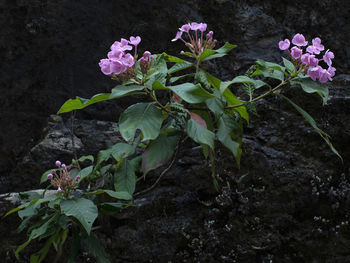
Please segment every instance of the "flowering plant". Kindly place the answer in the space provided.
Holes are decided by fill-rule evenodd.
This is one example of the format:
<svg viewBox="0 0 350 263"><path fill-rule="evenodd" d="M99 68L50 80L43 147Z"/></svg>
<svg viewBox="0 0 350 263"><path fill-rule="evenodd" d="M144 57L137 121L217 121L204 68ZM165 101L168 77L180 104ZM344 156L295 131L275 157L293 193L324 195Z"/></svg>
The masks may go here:
<svg viewBox="0 0 350 263"><path fill-rule="evenodd" d="M291 41L295 46L290 49L290 41L286 39L278 43L281 50L288 50L291 60L283 58L283 65L259 60L243 75L235 77L231 80L222 81L205 70L201 65L207 61L225 56L236 46L228 43L217 49L213 31L207 32L207 24L194 22L180 27L173 41L182 41L189 50L180 52L186 59L169 55L165 53L153 55L147 51L138 59L137 48L141 41L139 36L114 42L105 58L99 62L102 73L119 82L109 93L100 93L89 99L78 97L66 101L58 112L60 114L84 108L95 103L136 94L145 95L150 101L137 103L127 108L120 116L118 130L125 142L120 142L98 153L96 163L93 156L84 156L67 166L57 162L58 170L48 171L42 176L42 182L49 180L58 192L52 197L38 198L24 204L9 213L20 210L19 214L28 216L23 222L37 214L27 211L52 211L55 219L46 219L45 223L54 222L58 228L47 242L63 244L69 230L68 224L59 224L56 218L63 216L67 222L74 223L79 230L71 233L78 235L79 242L88 243L92 234L91 227L98 214L97 209L112 212L129 205L128 200L132 200L137 182L150 172L170 162L170 164L160 175L159 179L171 166L174 162L179 145L183 140L184 135L201 146L205 159L209 159L212 179L216 189L221 188L216 180L215 159L215 144L219 142L230 150L239 167L242 151L243 122L249 123L250 114L255 112L255 102L271 95L279 96L291 104L321 136L335 154L342 158L331 143L327 134L318 127L312 117L290 99L279 92L290 85L299 86L307 93L317 93L326 104L328 97L328 87L322 83L332 80L336 70L332 65L333 53L327 49L322 59L316 58L324 49L319 38L312 39L312 44L306 48L306 52L301 49L308 43L302 34L296 34ZM39 236L47 238L50 234L40 228L31 228L29 241ZM231 85L239 85L247 95L247 99L243 100L235 96L231 89ZM108 202L98 196L104 193L109 197L119 199L119 202ZM96 252L97 260L101 262L108 262L103 252ZM79 162L90 160L93 164L80 170ZM37 262L41 262L49 249L46 245L44 251ZM322 60L328 65L328 69L323 69L319 64ZM159 95L159 91L165 92L169 97ZM79 213L83 207L88 213ZM44 208L39 206L44 203L49 203ZM74 260L74 250L70 259ZM65 233L63 240L60 233ZM133 55L129 52L134 48ZM23 249L23 244L18 250Z"/></svg>

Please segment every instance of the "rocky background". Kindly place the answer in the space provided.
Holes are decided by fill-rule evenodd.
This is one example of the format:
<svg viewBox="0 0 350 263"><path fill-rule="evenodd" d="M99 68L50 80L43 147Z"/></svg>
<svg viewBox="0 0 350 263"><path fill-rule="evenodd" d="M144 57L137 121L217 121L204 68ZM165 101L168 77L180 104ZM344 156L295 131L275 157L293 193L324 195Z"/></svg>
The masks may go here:
<svg viewBox="0 0 350 263"><path fill-rule="evenodd" d="M98 61L105 56L111 44L122 37L139 34L142 38L140 51L148 50L154 53L166 50L171 54L178 54L183 48L180 42L170 43L180 25L191 21L206 22L221 46L225 41L239 45L229 56L207 65L213 73L226 81L243 72L258 58L279 62L282 54L277 47L278 41L302 32L309 40L319 35L326 47L334 51L337 76L330 86L330 100L323 108L317 95L306 95L296 88L285 93L315 117L320 127L329 133L335 146L344 158L343 164L330 151L323 141L293 109L275 97L259 102L258 114L246 129L241 167L239 171L228 152L221 150L218 158L222 189L220 193L214 192L207 167L202 159L200 150L188 142L180 151L177 163L154 190L137 198L135 207L108 219L100 235L114 262L350 262L349 210L350 194L349 180L350 110L350 25L348 21L350 2L345 0L322 0L313 4L300 0L295 1L203 0L182 1L38 0L0 0L0 7L0 138L0 193L27 190L40 187L38 183L42 172L50 168L57 158L69 162L73 155L69 115L61 117L53 116L65 101L76 96L87 97L109 90L115 84L99 71ZM78 112L74 124L74 140L77 152L81 154L95 152L104 147L105 141L117 139L113 127L123 109L139 98L127 98L116 101L97 104ZM8 262L14 262L13 253L17 245L24 241L24 236L14 237L9 230L14 228L15 217L0 221L1 243L0 256ZM152 184L158 175L154 174L140 189ZM82 252L81 262L87 262L89 256Z"/></svg>

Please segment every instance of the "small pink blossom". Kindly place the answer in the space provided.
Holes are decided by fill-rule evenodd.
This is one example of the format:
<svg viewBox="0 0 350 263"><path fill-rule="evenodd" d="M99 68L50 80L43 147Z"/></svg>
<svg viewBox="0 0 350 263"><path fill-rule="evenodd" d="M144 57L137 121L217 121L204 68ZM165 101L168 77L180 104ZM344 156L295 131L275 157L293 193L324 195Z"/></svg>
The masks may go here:
<svg viewBox="0 0 350 263"><path fill-rule="evenodd" d="M120 59L120 63L121 62L127 67L132 67L134 64L134 57L130 54L129 53L127 54L123 57Z"/></svg>
<svg viewBox="0 0 350 263"><path fill-rule="evenodd" d="M306 53L301 56L301 61L304 65L308 65L309 63L309 58L310 54L308 53Z"/></svg>
<svg viewBox="0 0 350 263"><path fill-rule="evenodd" d="M314 54L319 54L321 53L319 52L324 50L324 46L321 43L321 39L318 37L317 37L312 40L312 45L307 47L307 52Z"/></svg>
<svg viewBox="0 0 350 263"><path fill-rule="evenodd" d="M331 78L332 77L335 75L336 68L335 68L331 66L330 66L327 71L329 72Z"/></svg>
<svg viewBox="0 0 350 263"><path fill-rule="evenodd" d="M288 39L283 40L285 41L281 41L280 40L279 45L280 50L285 50L289 49L290 45L290 40Z"/></svg>
<svg viewBox="0 0 350 263"><path fill-rule="evenodd" d="M147 51L146 50L143 54L143 57L146 58L150 57L151 56L151 52Z"/></svg>
<svg viewBox="0 0 350 263"><path fill-rule="evenodd" d="M58 193L61 193L62 191L61 187L59 186L57 190Z"/></svg>
<svg viewBox="0 0 350 263"><path fill-rule="evenodd" d="M124 51L120 49L116 49L118 48L114 49L112 49L109 53L108 51L108 55L107 55L110 60L120 60L124 54Z"/></svg>
<svg viewBox="0 0 350 263"><path fill-rule="evenodd" d="M60 167L61 166L61 162L60 161L56 161L55 163L57 167Z"/></svg>
<svg viewBox="0 0 350 263"><path fill-rule="evenodd" d="M209 31L206 36L207 39L211 39L213 36L213 31Z"/></svg>
<svg viewBox="0 0 350 263"><path fill-rule="evenodd" d="M293 47L291 50L291 56L295 59L301 58L300 57L302 54L302 50L296 47Z"/></svg>
<svg viewBox="0 0 350 263"><path fill-rule="evenodd" d="M204 32L207 28L207 24L203 23L201 23L200 22L199 27L198 29L202 32Z"/></svg>
<svg viewBox="0 0 350 263"><path fill-rule="evenodd" d="M329 79L332 80L329 72L325 69L320 69L319 72L319 81L322 83L326 83Z"/></svg>
<svg viewBox="0 0 350 263"><path fill-rule="evenodd" d="M312 80L316 81L317 79L318 77L319 79L320 74L320 70L322 70L322 67L318 66L316 67L310 67L307 72L307 73L311 78Z"/></svg>
<svg viewBox="0 0 350 263"><path fill-rule="evenodd" d="M131 44L135 46L137 46L141 41L141 40L140 36L136 36L136 37L131 36L130 38L130 42L129 40L130 44Z"/></svg>
<svg viewBox="0 0 350 263"><path fill-rule="evenodd" d="M201 28L201 24L194 22L192 22L191 24L191 28L194 32L195 31Z"/></svg>
<svg viewBox="0 0 350 263"><path fill-rule="evenodd" d="M308 65L312 67L314 67L318 65L319 61L315 56L316 55L310 55L308 58Z"/></svg>
<svg viewBox="0 0 350 263"><path fill-rule="evenodd" d="M328 50L327 50L323 57L323 60L328 64L326 65L331 66L332 64L332 59L335 57L333 52L332 52Z"/></svg>
<svg viewBox="0 0 350 263"><path fill-rule="evenodd" d="M298 33L293 37L292 42L293 44L299 47L304 46L306 46L308 42L304 40L306 39L305 38L302 34Z"/></svg>
<svg viewBox="0 0 350 263"><path fill-rule="evenodd" d="M174 39L170 40L173 42L178 40L179 39L183 39L181 37L183 32L182 31L178 31Z"/></svg>
<svg viewBox="0 0 350 263"><path fill-rule="evenodd" d="M107 59L101 59L99 63L99 65L103 74L108 75L112 74L111 67L111 60ZM57 166L57 161L56 164Z"/></svg>
<svg viewBox="0 0 350 263"><path fill-rule="evenodd" d="M188 33L191 28L191 25L189 24L185 24L180 28L178 29L182 32L184 32Z"/></svg>
<svg viewBox="0 0 350 263"><path fill-rule="evenodd" d="M110 69L111 73L113 73L117 75L122 73L125 72L127 67L121 62L119 61L111 61L110 65Z"/></svg>
<svg viewBox="0 0 350 263"><path fill-rule="evenodd" d="M51 173L47 175L47 178L50 180L54 179L53 178L53 173L52 175Z"/></svg>

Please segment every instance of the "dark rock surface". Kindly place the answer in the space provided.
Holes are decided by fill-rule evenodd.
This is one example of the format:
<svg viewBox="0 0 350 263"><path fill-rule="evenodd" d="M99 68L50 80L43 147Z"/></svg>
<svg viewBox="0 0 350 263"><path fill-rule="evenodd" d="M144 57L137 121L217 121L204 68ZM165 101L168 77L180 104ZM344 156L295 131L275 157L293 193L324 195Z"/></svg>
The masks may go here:
<svg viewBox="0 0 350 263"><path fill-rule="evenodd" d="M349 170L350 142L349 109L350 25L348 21L350 2L343 0L322 0L313 5L305 1L194 0L188 1L133 1L83 0L76 1L60 0L11 1L1 0L0 5L0 54L2 59L0 73L0 193L37 188L41 174L57 159L69 161L73 156L69 116L63 122L57 117L50 118L67 99L78 95L84 97L109 90L115 84L99 72L97 62L105 56L110 45L115 40L132 35L140 35L142 39L140 48L155 53L166 50L175 55L183 48L181 43L170 43L178 27L189 21L206 21L221 45L226 41L239 45L230 55L208 65L214 74L226 80L245 70L258 58L279 62L281 54L277 46L278 41L299 32L309 39L317 36L336 54L335 63L338 76L331 86L331 99L323 108L317 95L306 95L299 90L289 90L285 93L315 117L320 127L330 134L332 141L344 158L344 165L330 151L323 141L293 109L276 98L270 98L258 104L259 118L253 117L252 122L246 129L241 171L237 167L227 151L221 149L218 161L221 190L219 194L213 190L208 169L201 157L201 151L188 144L181 150L177 164L163 179L157 188L137 199L136 206L111 218L100 234L114 262L265 262L350 262L349 251ZM74 128L76 151L80 153L90 153L104 147L105 142L119 140L112 128L124 108L138 98L128 98L122 100L94 105L77 113ZM7 231L14 228L14 220L9 218L0 222L2 238L0 256L8 262L14 262L13 253L15 246L25 241L24 236L15 237ZM139 187L138 191L152 184L156 174ZM8 208L3 206L1 214Z"/></svg>

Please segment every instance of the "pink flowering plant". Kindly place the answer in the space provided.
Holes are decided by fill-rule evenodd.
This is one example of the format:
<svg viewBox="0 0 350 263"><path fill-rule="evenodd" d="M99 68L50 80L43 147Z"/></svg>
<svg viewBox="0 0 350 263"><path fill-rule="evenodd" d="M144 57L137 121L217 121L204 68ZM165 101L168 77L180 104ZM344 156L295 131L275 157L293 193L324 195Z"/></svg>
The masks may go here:
<svg viewBox="0 0 350 263"><path fill-rule="evenodd" d="M176 159L176 154L181 143L188 138L201 146L205 158L210 163L212 180L216 189L220 189L215 168L215 150L219 143L228 148L239 167L242 151L243 122L249 123L250 115L256 112L256 102L270 95L279 96L292 105L322 137L336 155L342 158L331 143L328 135L317 126L315 120L292 100L281 93L282 89L299 86L307 93L317 93L326 104L328 97L328 88L324 83L332 80L336 69L332 66L333 52L326 50L317 36L309 46L303 34L296 34L291 41L287 39L279 42L279 48L289 54L290 59L282 58L281 64L259 60L243 75L223 81L206 71L203 66L207 61L225 56L237 46L227 43L215 50L217 43L213 31L207 31L207 24L193 22L180 27L172 41L181 41L187 50L180 52L181 58L164 53L156 54L146 51L139 58L137 50L142 38L138 36L114 42L107 54L99 63L102 73L119 83L108 93L100 93L89 99L78 97L66 101L59 110L59 114L82 109L94 103L116 99L137 94L145 96L148 100L131 105L121 114L118 124L118 130L123 140L99 152L96 159L92 156L84 156L67 166L56 161L57 168L44 173L41 182L50 181L50 186L55 188L56 193L49 197L34 198L9 213L17 211L22 218L26 217L19 228L23 230L31 218L45 212L47 217L43 222L29 231L29 240L16 251L17 255L31 240L40 236L49 238L43 250L34 255L38 260L32 262L42 262L51 244L63 246L67 236L78 245L72 247L68 258L72 263L80 245L91 248L91 243L96 243L96 237L91 230L99 212L115 212L130 205L138 183L152 171L169 163L158 179L169 169ZM95 256L98 262L109 262L102 247L89 251ZM239 98L233 93L238 88L242 88L246 95L246 99ZM92 164L82 169L80 165L88 161ZM64 223L58 223L57 219L62 217ZM53 223L56 227L48 232ZM136 192L137 196L144 192Z"/></svg>

